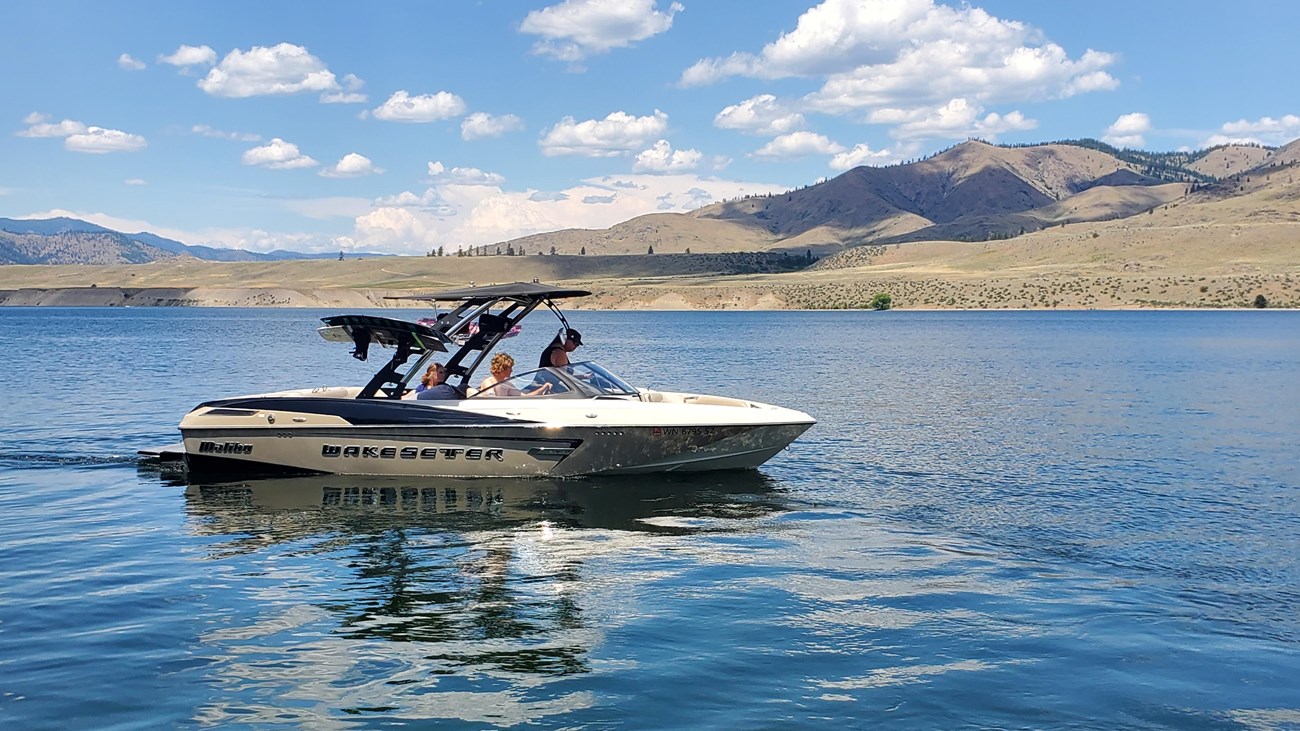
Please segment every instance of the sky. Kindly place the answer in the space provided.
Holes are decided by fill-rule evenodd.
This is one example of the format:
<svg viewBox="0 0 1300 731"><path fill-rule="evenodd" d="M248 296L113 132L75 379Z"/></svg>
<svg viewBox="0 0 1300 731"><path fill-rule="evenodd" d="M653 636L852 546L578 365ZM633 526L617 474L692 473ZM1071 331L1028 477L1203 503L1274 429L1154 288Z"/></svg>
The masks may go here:
<svg viewBox="0 0 1300 731"><path fill-rule="evenodd" d="M1300 108L1292 52L1300 5L1290 0L1199 3L1179 1L905 0L604 0L387 2L77 2L8 0L0 5L0 111L0 217L75 217L129 233L147 231L188 243L266 251L423 253L486 244L564 228L605 228L642 214L687 211L739 196L801 188L860 165L890 165L927 156L971 138L1012 145L1092 136L1118 146L1161 151L1194 150L1235 140L1277 146L1300 136Z"/></svg>

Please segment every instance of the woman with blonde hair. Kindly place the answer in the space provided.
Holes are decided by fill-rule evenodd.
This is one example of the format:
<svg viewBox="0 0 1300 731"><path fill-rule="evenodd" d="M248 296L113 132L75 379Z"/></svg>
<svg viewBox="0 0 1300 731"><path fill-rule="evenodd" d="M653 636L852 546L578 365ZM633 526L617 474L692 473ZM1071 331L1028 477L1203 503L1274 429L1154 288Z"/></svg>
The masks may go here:
<svg viewBox="0 0 1300 731"><path fill-rule="evenodd" d="M510 397L515 396L535 396L548 393L553 385L548 382L530 391L522 391L508 382L512 375L515 361L509 354L499 353L492 358L490 365L490 376L481 382L479 392L486 396Z"/></svg>

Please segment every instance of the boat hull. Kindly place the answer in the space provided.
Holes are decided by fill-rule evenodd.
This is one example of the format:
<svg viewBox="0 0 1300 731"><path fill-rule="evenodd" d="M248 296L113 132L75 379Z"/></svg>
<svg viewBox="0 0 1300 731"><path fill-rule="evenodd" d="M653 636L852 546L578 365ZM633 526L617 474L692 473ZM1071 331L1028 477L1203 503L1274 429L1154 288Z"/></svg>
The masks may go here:
<svg viewBox="0 0 1300 731"><path fill-rule="evenodd" d="M668 427L637 426L559 427L544 425L498 426L414 426L246 428L182 428L185 458L191 477L269 474L326 474L479 477L568 477L598 474L631 474L674 471L688 472L756 468L786 447L812 424L808 423L777 423L756 425Z"/></svg>

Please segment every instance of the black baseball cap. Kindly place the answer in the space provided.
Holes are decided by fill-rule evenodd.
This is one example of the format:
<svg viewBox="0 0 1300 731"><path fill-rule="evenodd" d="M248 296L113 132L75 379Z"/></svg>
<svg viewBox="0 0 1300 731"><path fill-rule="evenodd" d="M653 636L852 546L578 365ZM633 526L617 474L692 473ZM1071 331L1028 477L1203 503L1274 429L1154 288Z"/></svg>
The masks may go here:
<svg viewBox="0 0 1300 731"><path fill-rule="evenodd" d="M566 333L567 339L578 345L582 345L582 337L580 332L574 329L568 329Z"/></svg>

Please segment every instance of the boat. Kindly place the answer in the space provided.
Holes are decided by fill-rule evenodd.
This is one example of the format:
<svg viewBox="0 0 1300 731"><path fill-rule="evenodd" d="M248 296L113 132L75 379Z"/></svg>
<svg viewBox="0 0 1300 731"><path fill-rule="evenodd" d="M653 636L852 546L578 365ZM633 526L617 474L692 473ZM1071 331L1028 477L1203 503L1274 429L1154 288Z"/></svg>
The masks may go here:
<svg viewBox="0 0 1300 731"><path fill-rule="evenodd" d="M394 351L366 385L307 388L217 399L199 404L180 421L181 446L149 451L164 459L181 460L191 477L320 474L473 477L569 477L756 468L787 447L816 422L811 416L793 409L732 397L635 388L593 360L525 371L503 382L506 392L538 395L499 396L500 388L478 393L473 376L488 361L495 346L540 306L552 310L565 330L572 329L556 301L591 295L588 291L547 285L535 281L465 288L393 298L455 304L431 324L372 315L341 315L322 318L321 336L328 341L352 345L351 356L366 361L376 346ZM456 397L443 400L411 400L410 388L441 353Z"/></svg>

